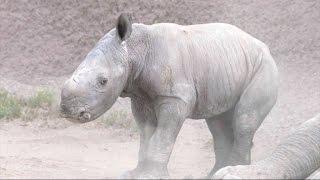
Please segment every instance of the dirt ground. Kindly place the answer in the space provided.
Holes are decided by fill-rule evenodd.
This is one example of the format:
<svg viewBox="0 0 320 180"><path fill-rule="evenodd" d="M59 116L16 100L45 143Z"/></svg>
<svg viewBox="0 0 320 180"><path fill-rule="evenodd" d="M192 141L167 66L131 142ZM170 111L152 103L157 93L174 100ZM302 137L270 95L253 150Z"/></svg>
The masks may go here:
<svg viewBox="0 0 320 180"><path fill-rule="evenodd" d="M261 159L271 153L280 140L298 125L320 112L320 0L274 0L262 1L242 0L188 1L176 0L158 1L140 0L72 1L0 0L0 88L4 88L17 95L26 96L30 95L36 87L45 86L52 88L57 94L63 82L73 71L101 36L113 27L117 16L122 12L131 12L135 21L149 24L159 22L173 22L181 24L193 24L211 22L223 22L236 25L242 29L268 44L280 71L280 86L278 102L255 135L253 151L253 162ZM71 123L57 117L52 119L39 118L27 123L16 120L8 122L0 121L0 178L116 178L124 171L134 168L137 162L138 138L122 129L103 128L95 122L81 125ZM205 176L215 162L208 130L203 120L196 121L188 120L180 133L169 164L170 175L175 178L192 177L197 178ZM119 99L114 108L122 108L128 110L130 107L128 99Z"/></svg>

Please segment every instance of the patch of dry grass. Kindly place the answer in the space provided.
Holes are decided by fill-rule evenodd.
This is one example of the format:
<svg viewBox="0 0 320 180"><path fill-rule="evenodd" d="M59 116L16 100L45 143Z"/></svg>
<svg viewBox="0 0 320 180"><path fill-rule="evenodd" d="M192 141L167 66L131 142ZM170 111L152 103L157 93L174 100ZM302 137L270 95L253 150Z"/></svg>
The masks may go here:
<svg viewBox="0 0 320 180"><path fill-rule="evenodd" d="M137 132L138 130L134 119L132 115L128 111L124 110L120 109L122 110L114 110L101 116L99 119L104 125L106 127L118 128L130 130L132 132Z"/></svg>
<svg viewBox="0 0 320 180"><path fill-rule="evenodd" d="M22 120L27 120L29 121L34 119L40 116L44 116L41 110L50 110L54 101L54 95L50 90L46 89L40 89L32 96L26 99L20 98L10 94L5 90L0 90L0 119L9 119L7 120L18 118L22 118Z"/></svg>
<svg viewBox="0 0 320 180"><path fill-rule="evenodd" d="M47 89L40 89L33 96L24 99L10 94L4 90L0 90L0 119L10 120L15 119L19 119L23 121L29 122L38 119L45 119L43 120L54 119L59 116L57 110L54 103L57 98L51 90ZM118 109L116 110L112 110L106 113L99 118L98 121L99 126L102 126L108 128L124 129L131 133L135 134L138 130L134 119L130 111L123 109Z"/></svg>
<svg viewBox="0 0 320 180"><path fill-rule="evenodd" d="M28 99L27 98L26 104L28 107L33 108L47 108L52 106L54 100L54 96L53 92L47 89L39 89L36 94Z"/></svg>
<svg viewBox="0 0 320 180"><path fill-rule="evenodd" d="M10 119L20 117L21 113L21 109L22 109L21 105L21 101L14 96L10 95L7 91L3 90L0 90L0 119L5 118Z"/></svg>

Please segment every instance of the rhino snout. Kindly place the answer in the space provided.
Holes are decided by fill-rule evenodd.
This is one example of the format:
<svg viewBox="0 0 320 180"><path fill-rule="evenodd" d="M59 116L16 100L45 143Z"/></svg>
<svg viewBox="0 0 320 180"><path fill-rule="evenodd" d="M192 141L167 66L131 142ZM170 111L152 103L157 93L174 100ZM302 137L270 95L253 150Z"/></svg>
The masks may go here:
<svg viewBox="0 0 320 180"><path fill-rule="evenodd" d="M73 109L67 108L69 107L64 104L61 104L60 107L60 115L65 118L76 120L77 120L82 123L89 122L92 118L92 117L91 113L87 111L83 108L77 109Z"/></svg>
<svg viewBox="0 0 320 180"><path fill-rule="evenodd" d="M87 110L86 108L81 106L79 100L76 95L76 89L70 87L74 87L72 83L71 86L69 81L62 89L61 94L60 113L62 117L70 119L76 120L82 123L90 121L92 116Z"/></svg>

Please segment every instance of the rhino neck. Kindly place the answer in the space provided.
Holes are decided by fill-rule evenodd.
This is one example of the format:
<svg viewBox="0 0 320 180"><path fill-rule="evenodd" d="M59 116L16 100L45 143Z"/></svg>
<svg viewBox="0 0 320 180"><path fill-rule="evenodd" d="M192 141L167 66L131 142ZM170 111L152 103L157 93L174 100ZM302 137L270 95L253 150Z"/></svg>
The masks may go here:
<svg viewBox="0 0 320 180"><path fill-rule="evenodd" d="M129 60L129 64L127 69L128 73L128 76L126 84L120 96L123 97L130 97L134 96L134 91L136 90L137 86L136 82L139 78L139 77L145 66L144 66L146 61L149 50L150 44L149 30L147 25L141 24L133 24L132 31L132 33L130 37L126 42Z"/></svg>

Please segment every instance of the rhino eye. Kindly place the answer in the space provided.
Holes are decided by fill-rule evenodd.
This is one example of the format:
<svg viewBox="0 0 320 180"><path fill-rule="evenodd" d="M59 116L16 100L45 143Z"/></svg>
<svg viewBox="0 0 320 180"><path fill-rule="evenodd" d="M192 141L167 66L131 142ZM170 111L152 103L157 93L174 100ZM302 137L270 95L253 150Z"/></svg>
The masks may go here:
<svg viewBox="0 0 320 180"><path fill-rule="evenodd" d="M98 80L99 85L103 86L107 84L108 79L104 77L99 77Z"/></svg>

